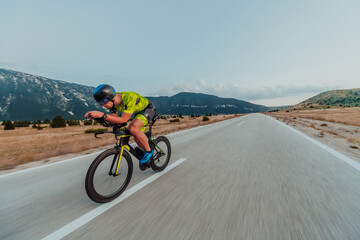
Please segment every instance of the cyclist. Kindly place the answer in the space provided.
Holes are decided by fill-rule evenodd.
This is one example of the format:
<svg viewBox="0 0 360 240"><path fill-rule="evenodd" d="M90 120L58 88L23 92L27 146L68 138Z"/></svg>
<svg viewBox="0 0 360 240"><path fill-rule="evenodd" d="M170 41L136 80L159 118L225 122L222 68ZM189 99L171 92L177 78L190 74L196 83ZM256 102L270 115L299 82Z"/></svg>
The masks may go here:
<svg viewBox="0 0 360 240"><path fill-rule="evenodd" d="M91 111L86 113L85 117L90 118L88 119L102 118L107 121L117 124L121 124L129 120L133 113L135 113L135 117L129 126L129 130L138 146L145 150L145 154L138 164L143 164L148 162L154 153L150 148L147 138L143 131L145 130L147 124L154 118L156 111L154 104L150 103L148 99L134 92L116 92L112 86L105 84L101 84L94 89L94 97L96 101L104 107L111 110L112 114L108 114L98 111ZM121 116L118 116L117 111L121 111L122 112Z"/></svg>

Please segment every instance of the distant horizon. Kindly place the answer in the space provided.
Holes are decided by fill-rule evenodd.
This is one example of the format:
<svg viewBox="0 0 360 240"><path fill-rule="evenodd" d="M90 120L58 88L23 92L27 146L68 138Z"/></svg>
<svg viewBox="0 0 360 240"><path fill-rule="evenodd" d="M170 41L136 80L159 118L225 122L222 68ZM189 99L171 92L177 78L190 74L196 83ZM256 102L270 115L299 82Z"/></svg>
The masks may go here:
<svg viewBox="0 0 360 240"><path fill-rule="evenodd" d="M250 101L238 98L230 97L226 97L213 94L204 92L188 91L184 90L186 91L180 91L176 93L174 93L170 95L146 95L146 97L171 97L178 94L183 93L187 93L185 92L192 93L202 94L216 96L222 98L236 99L239 100L248 102L253 104L260 105L267 107L277 107L292 106L297 104L309 98L307 98L294 104L276 105L266 105L259 103L256 102L258 101ZM35 76L46 78L51 80L67 82L68 83L74 84L78 84L78 83L69 82L69 81L61 79L54 79L44 76L27 72L16 71L16 70L4 68L0 68L0 70L2 69L8 71L17 72L30 75ZM82 85L92 87L97 87L95 86L91 86L83 84L80 84L78 85ZM342 89L338 89L336 90L340 90Z"/></svg>
<svg viewBox="0 0 360 240"><path fill-rule="evenodd" d="M275 107L290 106L295 105L310 98L323 92L335 90L352 89L359 87L348 88L350 87L343 87L336 85L329 87L324 87L314 86L313 89L309 86L301 87L301 91L297 91L298 88L294 86L278 86L273 88L265 87L261 88L262 90L247 89L243 89L243 93L247 94L249 92L256 92L256 96L261 98L261 92L264 91L265 98L261 99L253 99L252 93L250 93L250 98L243 98L235 96L231 96L225 93L221 94L222 92L216 93L216 86L206 87L202 90L211 90L208 92L203 91L199 92L200 87L196 87L192 91L189 86L179 87L177 81L171 90L166 94L159 94L160 91L166 88L160 88L156 91L148 94L141 90L139 91L135 89L125 90L128 91L132 91L137 92L143 95L152 96L172 96L182 92L187 92L202 93L216 96L224 98L234 98L240 100L246 101L251 103L265 106L270 107ZM11 71L20 72L36 76L39 76L54 80L63 81L76 84L96 87L96 84L88 85L86 83L77 81L65 80L55 77L47 76L43 74L39 73L31 73L31 70L25 71L19 70L15 67L16 68L11 68L1 67L2 64L0 62L0 69L10 70ZM278 87L282 88L281 92L288 88L292 93L293 91L295 96L287 97L278 97L278 93L273 97L271 96L271 92L279 93ZM195 84L199 83L201 86L205 83L202 81L197 81ZM111 84L116 88L116 84L106 82L104 83ZM103 82L98 82L98 84L102 84ZM308 89L304 92L304 88Z"/></svg>
<svg viewBox="0 0 360 240"><path fill-rule="evenodd" d="M292 106L297 104L319 94L323 92L334 90L351 89L349 88L338 88L334 87L327 89L323 90L315 89L309 93L301 93L302 96L294 96L290 98L288 97L277 97L271 98L268 93L266 93L267 97L266 99L253 100L244 98L235 97L226 95L222 95L211 92L199 92L195 90L190 90L188 86L183 89L179 89L177 92L173 91L179 88L176 87L166 95L157 93L150 94L146 94L139 92L140 94L145 95L150 97L161 96L173 96L179 93L184 92L200 93L217 96L223 98L232 98L240 100L249 102L254 104L261 105L268 107L275 107ZM29 71L25 72L18 70L8 68L0 67L0 69L3 69L16 72L19 72L31 75L43 77L53 80L62 81L87 86L92 86L90 85L86 85L85 83L71 82L68 80L58 79L46 76L40 74L30 73ZM136 89L134 90L128 90L131 91L138 92ZM92 87L96 87L94 84Z"/></svg>

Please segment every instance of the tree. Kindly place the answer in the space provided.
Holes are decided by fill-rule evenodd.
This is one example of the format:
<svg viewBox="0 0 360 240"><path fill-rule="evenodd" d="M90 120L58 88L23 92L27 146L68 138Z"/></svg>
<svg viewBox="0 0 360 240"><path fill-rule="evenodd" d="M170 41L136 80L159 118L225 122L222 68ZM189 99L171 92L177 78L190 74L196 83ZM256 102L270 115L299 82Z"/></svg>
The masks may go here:
<svg viewBox="0 0 360 240"><path fill-rule="evenodd" d="M13 124L10 120L8 120L5 125L4 130L14 130L15 128Z"/></svg>
<svg viewBox="0 0 360 240"><path fill-rule="evenodd" d="M45 119L44 122L44 124L49 124L50 122L50 120L49 119Z"/></svg>
<svg viewBox="0 0 360 240"><path fill-rule="evenodd" d="M53 128L61 128L66 126L66 123L64 119L59 115L55 117L50 125Z"/></svg>

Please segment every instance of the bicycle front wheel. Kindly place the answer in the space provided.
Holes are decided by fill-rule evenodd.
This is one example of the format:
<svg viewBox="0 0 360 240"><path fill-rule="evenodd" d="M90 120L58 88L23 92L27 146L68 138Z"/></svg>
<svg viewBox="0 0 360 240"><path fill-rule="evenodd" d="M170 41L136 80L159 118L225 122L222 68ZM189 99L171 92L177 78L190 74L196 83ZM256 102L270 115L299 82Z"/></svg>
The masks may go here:
<svg viewBox="0 0 360 240"><path fill-rule="evenodd" d="M103 203L111 201L121 195L128 185L131 179L133 170L133 166L131 158L129 154L125 150L120 160L119 157L120 153L117 149L113 148L105 151L98 156L89 167L86 177L85 184L86 191L90 199L94 201L99 203ZM118 165L118 161L120 161L119 169L116 174L116 169Z"/></svg>
<svg viewBox="0 0 360 240"><path fill-rule="evenodd" d="M159 136L153 141L155 142L153 159L150 164L151 168L156 172L159 172L165 169L168 164L170 160L171 154L171 146L169 140L164 136Z"/></svg>

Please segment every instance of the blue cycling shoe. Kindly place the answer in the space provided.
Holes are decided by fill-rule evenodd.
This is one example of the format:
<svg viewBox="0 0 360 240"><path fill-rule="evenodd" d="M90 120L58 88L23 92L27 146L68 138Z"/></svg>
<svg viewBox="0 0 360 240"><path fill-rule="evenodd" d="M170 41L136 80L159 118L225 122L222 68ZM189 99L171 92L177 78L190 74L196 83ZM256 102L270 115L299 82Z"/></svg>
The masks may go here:
<svg viewBox="0 0 360 240"><path fill-rule="evenodd" d="M151 158L153 156L154 152L152 149L151 152L145 152L144 156L143 157L139 162L141 164L147 163Z"/></svg>

